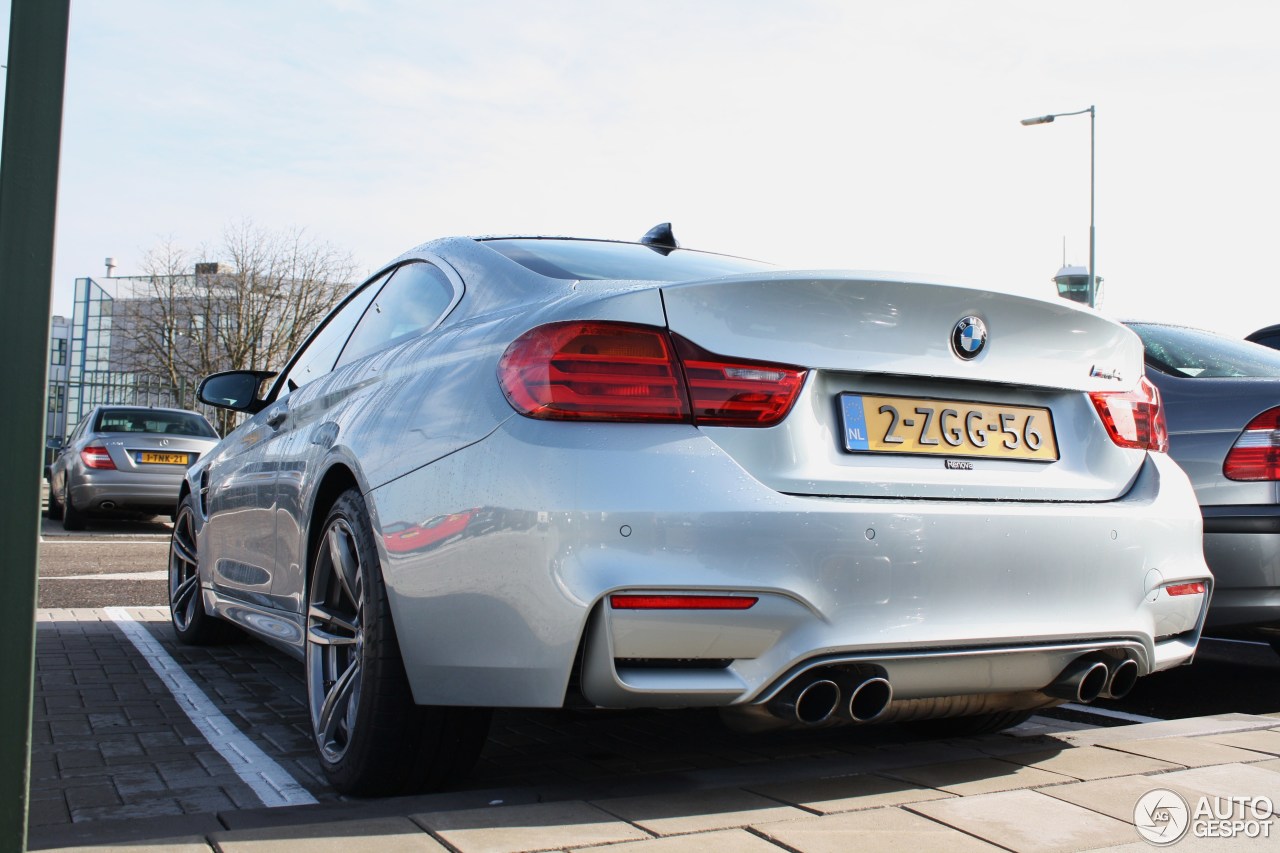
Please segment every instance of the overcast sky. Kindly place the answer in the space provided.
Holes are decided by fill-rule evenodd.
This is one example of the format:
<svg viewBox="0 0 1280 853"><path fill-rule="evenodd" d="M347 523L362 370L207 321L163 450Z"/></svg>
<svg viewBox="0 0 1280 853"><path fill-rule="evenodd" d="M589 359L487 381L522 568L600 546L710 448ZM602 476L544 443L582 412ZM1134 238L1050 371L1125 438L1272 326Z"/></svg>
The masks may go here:
<svg viewBox="0 0 1280 853"><path fill-rule="evenodd" d="M1084 265L1088 256L1090 122L1087 114L1024 128L1019 118L1097 106L1097 269L1106 280L1107 313L1184 322L1238 335L1280 320L1280 301L1270 267L1280 220L1280 110L1280 5L1273 2L958 2L821 0L692 2L360 0L73 0L62 142L54 308L67 315L75 277L103 275L103 257L116 257L119 275L137 274L145 252L167 238L189 248L216 243L225 224L248 219L267 228L299 228L351 251L364 273L423 240L453 234L529 233L635 239L656 222L670 220L683 245L802 266L936 272L976 285L1048 295L1062 258ZM0 13L7 43L8 3Z"/></svg>

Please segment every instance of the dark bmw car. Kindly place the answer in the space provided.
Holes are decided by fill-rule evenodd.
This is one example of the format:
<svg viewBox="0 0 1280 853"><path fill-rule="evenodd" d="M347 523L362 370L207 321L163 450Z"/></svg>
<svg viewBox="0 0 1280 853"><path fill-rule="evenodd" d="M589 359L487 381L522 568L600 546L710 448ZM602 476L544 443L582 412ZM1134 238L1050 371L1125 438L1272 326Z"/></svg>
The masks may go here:
<svg viewBox="0 0 1280 853"><path fill-rule="evenodd" d="M1205 557L1216 579L1207 625L1211 629L1272 628L1280 639L1280 351L1193 328L1153 323L1127 323L1143 340L1147 376L1159 389L1168 421L1170 454L1189 475L1203 511Z"/></svg>

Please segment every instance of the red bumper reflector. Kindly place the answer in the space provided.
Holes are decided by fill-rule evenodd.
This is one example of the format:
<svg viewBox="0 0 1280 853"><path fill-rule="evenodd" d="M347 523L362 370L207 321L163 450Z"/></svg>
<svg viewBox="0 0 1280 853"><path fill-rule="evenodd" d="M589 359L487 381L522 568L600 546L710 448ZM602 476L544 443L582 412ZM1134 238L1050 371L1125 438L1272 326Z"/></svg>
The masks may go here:
<svg viewBox="0 0 1280 853"><path fill-rule="evenodd" d="M758 597L740 596L681 595L620 595L609 596L612 609L636 610L743 610L751 608L758 601Z"/></svg>
<svg viewBox="0 0 1280 853"><path fill-rule="evenodd" d="M1199 594L1205 594L1206 590L1205 584L1201 582L1193 582L1191 583L1178 584L1165 587L1168 594L1172 596L1177 596Z"/></svg>

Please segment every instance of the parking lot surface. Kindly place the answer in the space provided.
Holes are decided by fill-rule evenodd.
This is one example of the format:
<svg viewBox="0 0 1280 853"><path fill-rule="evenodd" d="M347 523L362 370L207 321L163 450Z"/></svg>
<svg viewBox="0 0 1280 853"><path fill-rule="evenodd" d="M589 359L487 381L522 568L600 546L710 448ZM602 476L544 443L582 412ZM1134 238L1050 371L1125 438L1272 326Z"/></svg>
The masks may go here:
<svg viewBox="0 0 1280 853"><path fill-rule="evenodd" d="M1164 786L1188 799L1212 795L1280 799L1280 719L1219 710L1197 718L1128 724L1141 717L1041 716L1007 734L931 742L892 726L744 735L727 730L714 712L499 712L479 766L455 791L404 798L346 800L329 789L316 766L308 733L301 665L254 640L201 649L174 644L163 605L164 534L153 530L86 540L46 536L41 546L41 590L77 585L76 607L41 607L37 627L37 672L30 823L30 849L107 849L274 850L292 849L518 851L619 845L625 851L745 850L952 849L1068 850L1097 848L1150 849L1135 829L1134 805L1145 792ZM1274 675L1270 649L1250 649L1249 673ZM1266 849L1264 839L1217 839L1215 849ZM1178 849L1196 849L1207 841L1188 837Z"/></svg>

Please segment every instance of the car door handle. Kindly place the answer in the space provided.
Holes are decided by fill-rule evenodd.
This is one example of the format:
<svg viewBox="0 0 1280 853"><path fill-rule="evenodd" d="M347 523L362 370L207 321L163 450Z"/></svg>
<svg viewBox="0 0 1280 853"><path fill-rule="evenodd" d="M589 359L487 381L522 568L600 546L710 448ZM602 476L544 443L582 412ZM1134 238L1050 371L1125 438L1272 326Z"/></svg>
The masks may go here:
<svg viewBox="0 0 1280 853"><path fill-rule="evenodd" d="M266 423L271 427L277 429L283 424L287 417L288 411L285 407L281 407L269 413L266 419Z"/></svg>

